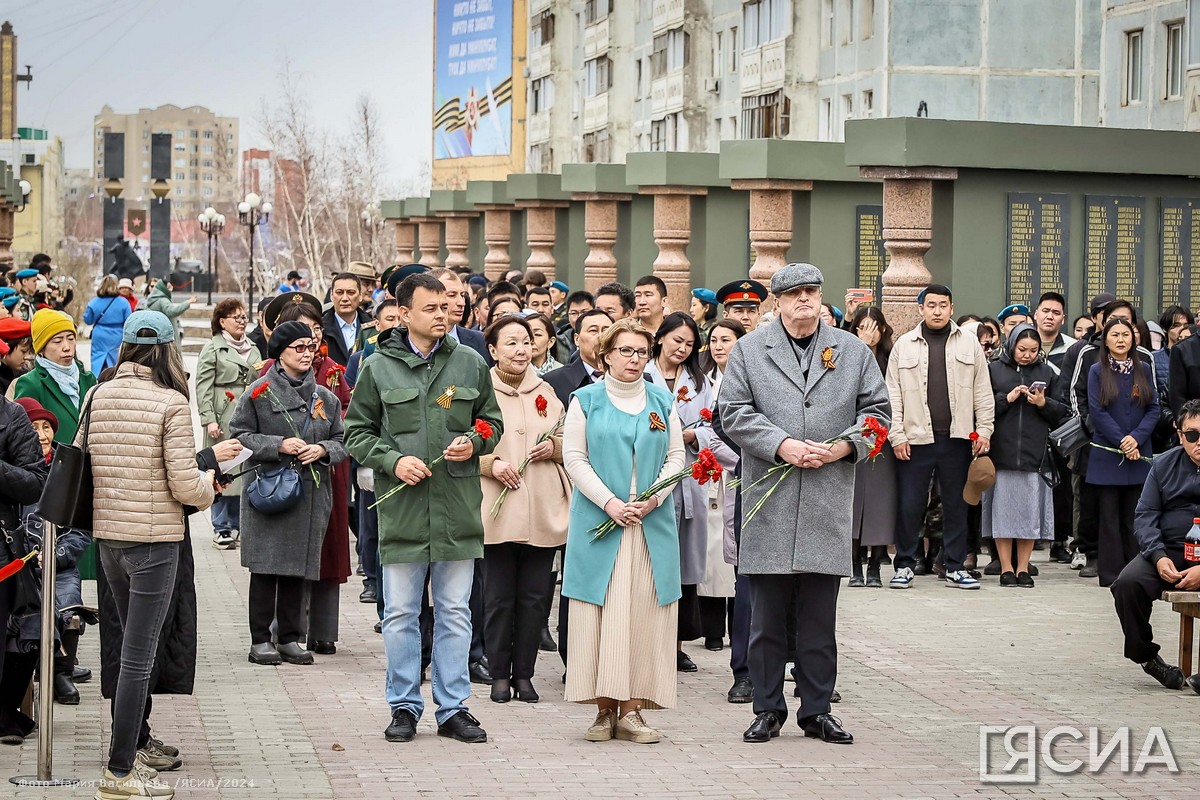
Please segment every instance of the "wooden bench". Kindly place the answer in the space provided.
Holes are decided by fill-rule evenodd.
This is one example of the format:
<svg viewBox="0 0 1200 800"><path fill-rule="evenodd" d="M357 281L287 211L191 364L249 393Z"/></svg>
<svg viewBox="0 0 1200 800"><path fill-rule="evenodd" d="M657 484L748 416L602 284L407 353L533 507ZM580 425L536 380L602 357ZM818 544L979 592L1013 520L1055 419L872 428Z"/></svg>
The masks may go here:
<svg viewBox="0 0 1200 800"><path fill-rule="evenodd" d="M1167 591L1162 594L1161 599L1172 604L1172 608L1180 616L1178 665L1186 676L1191 676L1199 670L1194 669L1195 639L1195 621L1200 618L1200 592L1178 591Z"/></svg>

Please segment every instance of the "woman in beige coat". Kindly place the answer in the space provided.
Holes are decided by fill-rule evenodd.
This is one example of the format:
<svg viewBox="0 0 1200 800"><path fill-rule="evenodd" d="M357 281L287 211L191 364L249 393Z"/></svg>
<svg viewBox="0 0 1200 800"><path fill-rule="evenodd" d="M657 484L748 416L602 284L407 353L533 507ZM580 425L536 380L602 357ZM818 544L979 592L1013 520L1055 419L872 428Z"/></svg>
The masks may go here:
<svg viewBox="0 0 1200 800"><path fill-rule="evenodd" d="M172 599L185 531L184 507L209 508L214 496L214 474L197 469L187 380L171 321L158 311L137 311L126 321L115 374L88 394L75 443L85 444L90 453L93 479L93 535L99 546L99 557L114 600L124 634L121 652L121 668L114 700L110 755L96 795L173 797L173 789L156 779L145 751L137 748L158 640Z"/></svg>
<svg viewBox="0 0 1200 800"><path fill-rule="evenodd" d="M494 453L480 458L483 494L482 511L485 534L485 642L492 678L491 700L508 703L515 688L517 699L533 704L540 699L531 682L543 627L553 592L549 579L556 549L566 542L570 486L562 465L562 419L564 410L554 391L531 367L533 333L528 322L517 316L503 317L487 329L484 337L496 365L490 372L505 431ZM493 515L498 498L507 489L507 496Z"/></svg>

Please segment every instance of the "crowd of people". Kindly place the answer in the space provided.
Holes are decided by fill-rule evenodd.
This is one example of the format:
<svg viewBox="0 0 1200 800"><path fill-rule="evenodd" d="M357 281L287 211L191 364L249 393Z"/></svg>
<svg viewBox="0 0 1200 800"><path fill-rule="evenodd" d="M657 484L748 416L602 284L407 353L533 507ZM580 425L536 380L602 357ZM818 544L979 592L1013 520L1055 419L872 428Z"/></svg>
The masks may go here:
<svg viewBox="0 0 1200 800"><path fill-rule="evenodd" d="M1148 622L1153 601L1164 589L1200 590L1200 566L1184 559L1183 540L1200 506L1200 341L1191 311L1175 306L1147 322L1128 301L1101 292L1071 324L1065 298L1053 291L990 316L957 313L951 288L933 283L918 295L919 325L898 335L882 310L852 291L839 309L823 297L824 276L813 264L787 264L766 286L750 278L692 291L689 311L672 310L664 281L652 275L583 292L531 269L491 280L470 270L397 265L382 272L356 261L317 298L297 273L252 310L235 298L216 303L191 386L181 357L179 317L194 301L175 302L169 281L148 283L139 304L132 280L105 276L81 317L91 328L90 370L78 358L75 318L21 290L1 326L0 476L1 567L26 557L43 535L37 504L57 442L89 451L95 486L92 530L59 529L55 698L75 704L91 670L77 663L80 634L99 623L103 695L112 702L113 738L101 785L105 798L172 794L155 772L180 767L179 751L150 732L151 695L191 690L195 666L195 598L189 514L209 509L215 549L235 552L249 575L247 658L252 665L310 664L337 653L342 585L361 576L360 602L374 605L386 658L387 740L411 741L425 709L420 684L430 679L438 734L471 744L488 738L470 705L471 683L486 684L493 703L540 702L535 673L539 649L559 652L566 700L598 707L586 740L660 741L643 712L676 706L678 674L698 671L684 643L731 651L728 702L754 704L744 742L769 743L790 716L782 687L791 672L804 735L846 745L854 738L829 711L837 701L836 610L840 587L912 590L931 575L950 588L1035 588L1039 551L1112 591L1129 658L1170 689L1200 683L1161 659ZM34 728L19 706L35 667L36 621L14 580L0 581L0 620L6 620L10 646L0 649L0 741L19 745ZM80 583L98 582L99 609L84 606ZM199 451L191 429L193 409L203 429ZM556 642L549 616L559 591Z"/></svg>

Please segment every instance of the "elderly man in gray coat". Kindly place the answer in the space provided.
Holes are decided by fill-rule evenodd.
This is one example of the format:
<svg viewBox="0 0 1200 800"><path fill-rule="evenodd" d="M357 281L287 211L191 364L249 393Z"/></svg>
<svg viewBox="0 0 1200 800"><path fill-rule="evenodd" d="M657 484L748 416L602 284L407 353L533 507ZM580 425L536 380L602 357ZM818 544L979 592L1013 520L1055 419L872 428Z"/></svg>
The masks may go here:
<svg viewBox="0 0 1200 800"><path fill-rule="evenodd" d="M742 447L742 505L748 518L743 520L738 565L749 581L752 612L748 662L754 689L755 720L742 738L748 742L766 742L778 735L788 710L783 692L784 671L788 660L785 616L793 598L796 621L796 679L802 705L797 718L806 736L848 745L854 740L829 713L836 676L836 604L841 578L851 572L851 518L855 460L866 456L872 444L860 436L833 444L822 443L852 429L860 430L869 416L887 426L891 417L887 391L871 351L852 333L820 324L823 275L812 264L788 264L773 276L771 289L777 300L779 317L738 341L730 357L721 392L721 416L726 434ZM796 467L766 477L768 470L785 463ZM750 513L767 492L773 492L756 514Z"/></svg>

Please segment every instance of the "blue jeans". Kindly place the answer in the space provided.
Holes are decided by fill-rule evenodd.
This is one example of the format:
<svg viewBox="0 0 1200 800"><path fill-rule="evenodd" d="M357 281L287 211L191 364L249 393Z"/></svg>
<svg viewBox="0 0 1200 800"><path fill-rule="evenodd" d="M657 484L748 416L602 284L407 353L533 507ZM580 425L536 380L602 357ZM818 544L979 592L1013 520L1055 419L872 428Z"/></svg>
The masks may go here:
<svg viewBox="0 0 1200 800"><path fill-rule="evenodd" d="M220 495L215 498L211 508L211 514L212 524L215 532L240 530L240 496L236 495L230 496Z"/></svg>
<svg viewBox="0 0 1200 800"><path fill-rule="evenodd" d="M431 677L433 700L437 704L436 719L439 724L465 709L470 693L468 658L472 639L472 619L469 604L475 567L473 559L447 562L384 564L381 568L385 606L382 630L387 661L386 697L390 708L407 710L419 721L423 713L424 703L420 689L421 663L421 639L419 621L424 586L428 575L434 607L434 641Z"/></svg>
<svg viewBox="0 0 1200 800"><path fill-rule="evenodd" d="M357 545L359 563L364 573L364 586L377 584L377 577L379 570L378 531L378 519L376 510L369 507L376 502L376 495L372 492L367 492L360 489L358 493L358 528Z"/></svg>
<svg viewBox="0 0 1200 800"><path fill-rule="evenodd" d="M109 767L117 775L127 774L132 768L139 738L142 733L151 672L156 657L160 635L173 594L181 547L179 542L144 543L128 547L114 547L100 539L98 553L116 605L123 636L120 657L120 670L112 711L113 718Z"/></svg>

